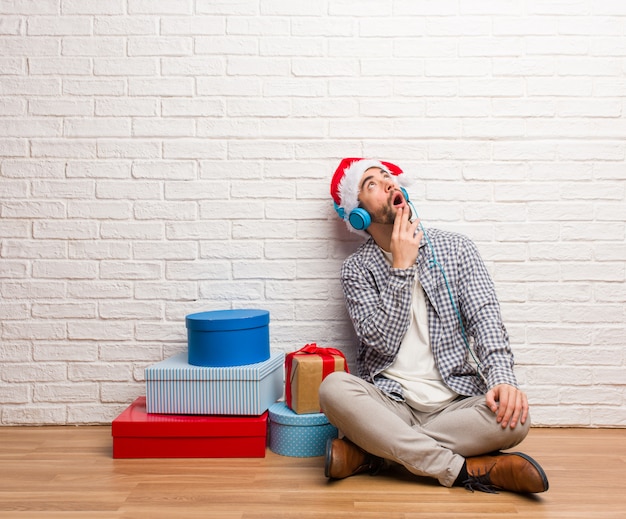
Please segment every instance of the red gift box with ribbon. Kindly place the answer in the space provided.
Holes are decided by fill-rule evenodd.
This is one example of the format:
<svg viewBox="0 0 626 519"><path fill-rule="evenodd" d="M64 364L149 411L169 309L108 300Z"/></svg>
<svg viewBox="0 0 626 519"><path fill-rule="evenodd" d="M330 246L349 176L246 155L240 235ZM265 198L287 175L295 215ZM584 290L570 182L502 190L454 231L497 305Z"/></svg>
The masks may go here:
<svg viewBox="0 0 626 519"><path fill-rule="evenodd" d="M286 377L286 402L288 407L298 414L320 413L320 406L318 393L320 384L326 376L335 371L344 371L349 373L348 365L344 355L341 351L333 348L320 348L314 343L310 343L297 351L287 354L285 359Z"/></svg>

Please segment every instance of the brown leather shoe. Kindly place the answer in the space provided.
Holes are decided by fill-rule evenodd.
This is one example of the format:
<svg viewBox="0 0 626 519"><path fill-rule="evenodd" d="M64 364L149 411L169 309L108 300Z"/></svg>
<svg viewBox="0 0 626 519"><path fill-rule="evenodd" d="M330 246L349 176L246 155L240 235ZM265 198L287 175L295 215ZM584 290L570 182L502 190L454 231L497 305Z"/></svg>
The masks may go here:
<svg viewBox="0 0 626 519"><path fill-rule="evenodd" d="M384 460L369 454L351 442L346 438L342 439L329 439L326 445L325 476L331 479L341 479L365 472L375 473L382 467Z"/></svg>
<svg viewBox="0 0 626 519"><path fill-rule="evenodd" d="M518 452L512 453L499 453L495 455L472 457L466 459L466 465L469 478L463 482L468 490L477 490L494 493L498 489L522 493L540 493L548 490L549 486L547 476L539 464L528 455Z"/></svg>

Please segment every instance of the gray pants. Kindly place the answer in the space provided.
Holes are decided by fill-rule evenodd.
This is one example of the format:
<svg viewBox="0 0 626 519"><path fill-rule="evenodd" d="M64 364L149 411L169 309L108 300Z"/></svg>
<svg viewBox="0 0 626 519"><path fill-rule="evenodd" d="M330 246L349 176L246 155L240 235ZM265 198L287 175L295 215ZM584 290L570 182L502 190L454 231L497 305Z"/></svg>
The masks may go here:
<svg viewBox="0 0 626 519"><path fill-rule="evenodd" d="M337 427L343 435L369 453L401 464L413 474L436 478L443 486L452 486L462 467L466 457L481 455L494 451L508 449L520 443L527 436L530 426L530 419L512 429L508 427L504 429L496 421L495 415L486 405L484 396L460 398L443 408L434 412L423 413L415 410L405 403L393 400L375 386L353 375L342 372L334 372L325 378L320 387L319 395L322 409L331 423Z"/></svg>

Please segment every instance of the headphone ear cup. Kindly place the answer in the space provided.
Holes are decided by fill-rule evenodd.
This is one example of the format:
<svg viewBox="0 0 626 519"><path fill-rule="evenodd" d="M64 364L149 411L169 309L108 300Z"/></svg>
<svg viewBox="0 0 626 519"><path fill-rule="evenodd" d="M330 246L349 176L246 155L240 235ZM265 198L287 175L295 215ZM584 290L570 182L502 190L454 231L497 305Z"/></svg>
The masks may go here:
<svg viewBox="0 0 626 519"><path fill-rule="evenodd" d="M371 217L368 212L361 208L356 208L350 213L349 217L349 221L353 228L357 230L364 230L368 228L371 223Z"/></svg>

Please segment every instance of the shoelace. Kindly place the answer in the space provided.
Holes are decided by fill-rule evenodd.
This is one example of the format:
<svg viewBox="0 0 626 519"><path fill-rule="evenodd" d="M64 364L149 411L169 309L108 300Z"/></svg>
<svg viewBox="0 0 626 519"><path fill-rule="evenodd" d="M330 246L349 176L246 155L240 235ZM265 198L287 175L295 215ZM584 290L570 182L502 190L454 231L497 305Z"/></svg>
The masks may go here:
<svg viewBox="0 0 626 519"><path fill-rule="evenodd" d="M475 490L487 493L492 493L497 494L496 488L493 484L490 479L490 473L493 468L495 464L484 474L469 474L469 477L463 483L466 489L472 492L476 491Z"/></svg>

